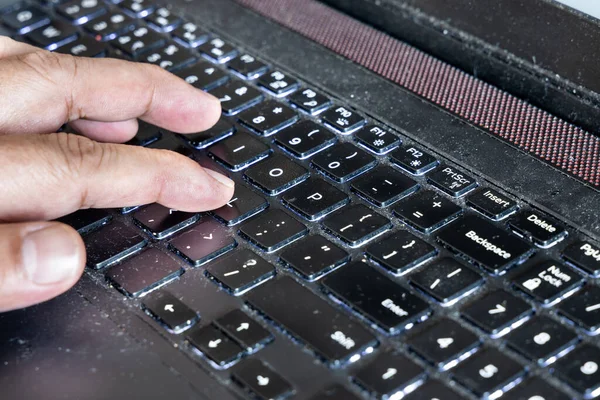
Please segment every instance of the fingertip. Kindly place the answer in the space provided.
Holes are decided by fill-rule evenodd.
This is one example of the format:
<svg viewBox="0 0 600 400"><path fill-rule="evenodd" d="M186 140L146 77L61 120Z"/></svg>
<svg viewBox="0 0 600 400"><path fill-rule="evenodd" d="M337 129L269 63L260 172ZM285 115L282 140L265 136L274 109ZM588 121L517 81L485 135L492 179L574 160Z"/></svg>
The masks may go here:
<svg viewBox="0 0 600 400"><path fill-rule="evenodd" d="M81 237L73 228L57 222L34 222L26 223L0 225L0 256L4 262L0 265L0 312L29 306L46 301L63 293L73 286L81 276L85 263L85 248Z"/></svg>
<svg viewBox="0 0 600 400"><path fill-rule="evenodd" d="M83 272L85 261L85 247L80 235L72 227L56 222L48 222L44 227L27 233L24 237L21 249L22 268L30 282L39 286L51 286L54 290L54 295L62 293L76 282Z"/></svg>
<svg viewBox="0 0 600 400"><path fill-rule="evenodd" d="M194 88L190 85L186 83L190 89L189 95L181 98L180 106L173 110L179 117L171 128L172 131L183 134L190 134L204 131L211 128L217 123L221 116L221 103L218 98L210 94L199 89Z"/></svg>

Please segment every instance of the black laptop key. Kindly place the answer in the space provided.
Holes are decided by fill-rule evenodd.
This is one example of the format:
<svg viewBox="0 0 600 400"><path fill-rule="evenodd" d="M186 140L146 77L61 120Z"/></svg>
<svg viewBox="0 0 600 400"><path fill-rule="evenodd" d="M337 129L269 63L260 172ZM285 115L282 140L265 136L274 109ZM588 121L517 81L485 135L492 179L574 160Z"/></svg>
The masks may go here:
<svg viewBox="0 0 600 400"><path fill-rule="evenodd" d="M88 36L83 36L72 42L56 49L56 52L79 57L102 57L106 56L109 47L104 43L94 40Z"/></svg>
<svg viewBox="0 0 600 400"><path fill-rule="evenodd" d="M375 212L363 205L359 204L347 207L332 214L323 220L323 225L328 232L344 241L352 247L357 247L363 244L388 230L392 227L391 221L385 217Z"/></svg>
<svg viewBox="0 0 600 400"><path fill-rule="evenodd" d="M489 334L496 336L504 334L510 331L511 327L522 321L531 315L533 311L531 307L523 300L503 290L497 290L487 294L483 297L476 300L462 310L462 316Z"/></svg>
<svg viewBox="0 0 600 400"><path fill-rule="evenodd" d="M179 137L174 135L168 134L170 135L165 134L158 140L149 144L145 147L153 149L158 149L167 150L178 153L186 157L192 157L193 155L192 149Z"/></svg>
<svg viewBox="0 0 600 400"><path fill-rule="evenodd" d="M584 398L596 398L600 390L600 370L599 365L600 361L600 348L587 344L579 347L574 351L556 362L553 370L558 375L560 379L566 382Z"/></svg>
<svg viewBox="0 0 600 400"><path fill-rule="evenodd" d="M129 145L143 146L147 146L161 139L162 135L160 128L154 126L142 121L138 121L139 127L136 136L127 143Z"/></svg>
<svg viewBox="0 0 600 400"><path fill-rule="evenodd" d="M368 349L372 349L378 343L375 337L365 328L360 324L352 320L340 311L318 296L289 277L283 277L255 289L247 297L248 303L306 345L324 359L327 363L335 366L346 362L356 355L360 355Z"/></svg>
<svg viewBox="0 0 600 400"><path fill-rule="evenodd" d="M307 158L332 145L337 141L335 134L312 121L308 120L303 120L279 132L275 138L275 143L297 158L303 159Z"/></svg>
<svg viewBox="0 0 600 400"><path fill-rule="evenodd" d="M395 151L390 154L391 161L410 173L414 175L421 175L435 168L439 163L436 157L419 148L413 147L415 146L406 145Z"/></svg>
<svg viewBox="0 0 600 400"><path fill-rule="evenodd" d="M391 235L368 246L366 250L367 256L390 271L395 274L402 274L434 257L438 253L435 248L407 231L402 230L396 232Z"/></svg>
<svg viewBox="0 0 600 400"><path fill-rule="evenodd" d="M555 321L547 317L538 317L533 318L507 335L506 339L510 347L523 355L528 359L544 366L553 361L556 356L574 346L578 341L578 337L576 333Z"/></svg>
<svg viewBox="0 0 600 400"><path fill-rule="evenodd" d="M201 44L206 42L210 35L196 24L192 22L187 22L174 29L171 34L178 42L182 43L187 47L191 48L195 48Z"/></svg>
<svg viewBox="0 0 600 400"><path fill-rule="evenodd" d="M269 67L267 65L250 54L245 53L240 55L228 63L228 67L244 78L249 80L254 79L265 73Z"/></svg>
<svg viewBox="0 0 600 400"><path fill-rule="evenodd" d="M363 116L352 110L340 105L335 105L319 115L324 123L340 133L350 133L365 125L367 121Z"/></svg>
<svg viewBox="0 0 600 400"><path fill-rule="evenodd" d="M311 400L361 400L358 396L342 386L338 384L335 384L324 389L320 391L314 396L309 399Z"/></svg>
<svg viewBox="0 0 600 400"><path fill-rule="evenodd" d="M321 179L313 177L286 192L282 199L284 204L305 218L312 221L319 219L346 205L350 201L349 196L337 188Z"/></svg>
<svg viewBox="0 0 600 400"><path fill-rule="evenodd" d="M239 365L235 370L232 375L233 380L239 384L258 399L263 400L280 400L288 397L293 394L294 390L291 384L280 375L261 361L256 359L248 359Z"/></svg>
<svg viewBox="0 0 600 400"><path fill-rule="evenodd" d="M56 11L61 15L74 24L82 24L106 12L106 4L100 0L76 0L56 6Z"/></svg>
<svg viewBox="0 0 600 400"><path fill-rule="evenodd" d="M85 29L89 31L94 36L96 40L106 41L114 39L118 35L134 29L136 23L134 19L122 13L109 13L90 21L84 25Z"/></svg>
<svg viewBox="0 0 600 400"><path fill-rule="evenodd" d="M445 305L449 305L474 291L483 285L484 280L480 273L469 267L458 262L451 258L443 258L423 268L410 276L411 283L425 293L434 298L439 302Z"/></svg>
<svg viewBox="0 0 600 400"><path fill-rule="evenodd" d="M87 255L87 263L88 267L98 270L104 268L128 257L142 249L147 244L147 240L132 229L117 221L115 221L101 229L88 234L84 239Z"/></svg>
<svg viewBox="0 0 600 400"><path fill-rule="evenodd" d="M380 166L353 181L351 185L353 191L370 202L379 207L386 207L416 191L419 185L414 181L391 167L387 166Z"/></svg>
<svg viewBox="0 0 600 400"><path fill-rule="evenodd" d="M56 220L70 226L82 234L95 230L111 221L112 217L107 211L99 209L83 209L85 210L80 210L66 216L62 217Z"/></svg>
<svg viewBox="0 0 600 400"><path fill-rule="evenodd" d="M502 219L515 212L518 208L517 203L513 200L493 189L487 188L482 188L467 198L467 205L493 220L497 221Z"/></svg>
<svg viewBox="0 0 600 400"><path fill-rule="evenodd" d="M419 332L411 336L407 342L410 348L430 363L441 369L446 370L455 365L461 360L473 353L479 346L481 342L477 336L453 320L445 319L441 319L434 324Z"/></svg>
<svg viewBox="0 0 600 400"><path fill-rule="evenodd" d="M587 331L594 334L600 330L600 287L589 285L581 291L562 302L559 306L560 313L577 325Z"/></svg>
<svg viewBox="0 0 600 400"><path fill-rule="evenodd" d="M439 381L435 380L428 380L427 382L403 398L405 400L466 400L466 397L460 395Z"/></svg>
<svg viewBox="0 0 600 400"><path fill-rule="evenodd" d="M155 10L156 6L153 0L125 0L121 2L120 1L119 6L139 18L144 18Z"/></svg>
<svg viewBox="0 0 600 400"><path fill-rule="evenodd" d="M438 239L441 243L465 258L477 264L494 273L501 273L510 267L523 261L533 253L533 249L523 240L480 217L469 215L453 223L438 234Z"/></svg>
<svg viewBox="0 0 600 400"><path fill-rule="evenodd" d="M245 178L269 195L273 196L277 195L307 179L310 174L308 170L292 161L288 158L279 154L275 155L263 161L248 168L244 174Z"/></svg>
<svg viewBox="0 0 600 400"><path fill-rule="evenodd" d="M298 115L293 109L281 103L271 100L267 100L239 114L239 121L254 131L264 136L269 136L286 127L292 124L298 120Z"/></svg>
<svg viewBox="0 0 600 400"><path fill-rule="evenodd" d="M216 217L230 226L235 225L257 214L267 208L269 204L266 199L241 184L236 184L234 194L232 198L227 204L212 212Z"/></svg>
<svg viewBox="0 0 600 400"><path fill-rule="evenodd" d="M579 347L567 355L556 362L553 369L560 379L567 383L581 395L586 398L596 397L600 388L600 348L587 344Z"/></svg>
<svg viewBox="0 0 600 400"><path fill-rule="evenodd" d="M211 94L218 98L221 102L222 109L225 114L230 115L235 114L259 102L263 99L263 94L256 89L239 80L231 80L223 85L211 90Z"/></svg>
<svg viewBox="0 0 600 400"><path fill-rule="evenodd" d="M596 276L600 275L600 246L593 244L588 241L580 241L570 245L563 251L562 256L566 261L591 275Z"/></svg>
<svg viewBox="0 0 600 400"><path fill-rule="evenodd" d="M3 15L1 21L6 25L21 34L25 34L33 30L48 24L50 23L50 19L46 13L37 7L33 6L28 6L26 7L19 7L15 10Z"/></svg>
<svg viewBox="0 0 600 400"><path fill-rule="evenodd" d="M198 315L178 298L167 291L163 290L159 290L144 297L142 305L143 309L152 317L171 332L178 334L188 329L197 323L201 319Z"/></svg>
<svg viewBox="0 0 600 400"><path fill-rule="evenodd" d="M531 210L527 210L519 213L509 221L509 225L515 232L531 241L538 246L543 248L547 248L552 246L563 239L568 235L565 227L557 221L547 216Z"/></svg>
<svg viewBox="0 0 600 400"><path fill-rule="evenodd" d="M241 235L265 251L270 252L275 251L307 234L308 230L306 226L281 210L273 209L262 214L256 218L241 225L239 231Z"/></svg>
<svg viewBox="0 0 600 400"><path fill-rule="evenodd" d="M515 361L509 358L498 350L494 349L489 349L477 353L462 363L453 370L453 375L454 379L467 388L480 398L488 398L491 394L501 393L524 375L525 371L523 367Z"/></svg>
<svg viewBox="0 0 600 400"><path fill-rule="evenodd" d="M229 366L234 362L240 359L243 354L243 349L237 344L226 336L223 332L212 325L192 330L186 337L187 341L195 348L200 351L203 355L220 367L224 368Z"/></svg>
<svg viewBox="0 0 600 400"><path fill-rule="evenodd" d="M327 291L355 310L364 317L378 325L382 330L394 334L410 326L426 317L431 311L427 303L409 292L395 282L366 263L358 261L345 266L325 277L323 283Z"/></svg>
<svg viewBox="0 0 600 400"><path fill-rule="evenodd" d="M226 227L209 217L203 219L200 223L169 241L169 248L192 265L199 266L208 262L235 248L237 242Z"/></svg>
<svg viewBox="0 0 600 400"><path fill-rule="evenodd" d="M215 125L208 129L201 132L183 135L181 137L187 141L193 146L198 149L203 149L224 139L230 136L234 133L235 129L233 124L222 117Z"/></svg>
<svg viewBox="0 0 600 400"><path fill-rule="evenodd" d="M274 70L260 77L258 81L258 84L277 96L284 96L288 94L297 89L300 85L298 81L294 78L283 72L278 70Z"/></svg>
<svg viewBox="0 0 600 400"><path fill-rule="evenodd" d="M235 134L213 145L208 148L209 155L226 166L228 168L234 171L238 171L247 167L269 156L272 150L265 144L252 136L243 129L238 129Z"/></svg>
<svg viewBox="0 0 600 400"><path fill-rule="evenodd" d="M245 313L240 310L233 310L215 321L215 324L238 343L248 352L253 352L268 343L274 339L273 335L266 329L256 322Z"/></svg>
<svg viewBox="0 0 600 400"><path fill-rule="evenodd" d="M376 125L369 125L360 129L355 135L356 140L363 146L377 154L386 154L400 145L400 141L399 137L388 130Z"/></svg>
<svg viewBox="0 0 600 400"><path fill-rule="evenodd" d="M218 282L235 295L239 295L249 290L271 278L275 275L275 267L250 250L244 249L229 254L212 263L207 267L206 272L210 277Z"/></svg>
<svg viewBox="0 0 600 400"><path fill-rule="evenodd" d="M146 17L146 21L150 24L157 30L164 32L170 32L178 26L183 22L181 18L171 12L168 8L164 7L160 7Z"/></svg>
<svg viewBox="0 0 600 400"><path fill-rule="evenodd" d="M199 214L184 212L179 211L165 207L156 203L148 206L134 213L133 217L136 224L155 238L162 239L171 235L179 231L196 222L199 218Z"/></svg>
<svg viewBox="0 0 600 400"><path fill-rule="evenodd" d="M317 279L348 261L350 257L346 251L319 235L314 235L306 238L300 241L283 252L280 256L280 260L287 266L291 267L305 279L311 281Z"/></svg>
<svg viewBox="0 0 600 400"><path fill-rule="evenodd" d="M316 156L312 160L312 165L316 167L319 171L333 180L342 183L348 181L375 166L376 162L375 157L347 142L339 143L327 149Z"/></svg>
<svg viewBox="0 0 600 400"><path fill-rule="evenodd" d="M57 20L53 20L50 24L32 31L26 35L26 38L34 44L47 50L53 50L76 40L78 36L77 28L65 22Z"/></svg>
<svg viewBox="0 0 600 400"><path fill-rule="evenodd" d="M185 48L177 44L170 42L168 42L164 48L146 53L139 57L140 61L156 65L166 70L171 71L181 68L196 61L196 56Z"/></svg>
<svg viewBox="0 0 600 400"><path fill-rule="evenodd" d="M395 398L406 388L423 380L425 376L423 368L404 355L393 353L389 351L384 353L379 354L367 364L362 367L354 376L354 381L372 395L379 399L384 398Z"/></svg>
<svg viewBox="0 0 600 400"><path fill-rule="evenodd" d="M230 44L226 42L219 38L214 38L197 47L198 52L199 51L208 58L212 61L220 64L228 61L232 59L238 55L238 50Z"/></svg>
<svg viewBox="0 0 600 400"><path fill-rule="evenodd" d="M161 46L165 43L165 38L160 35L150 28L143 26L137 26L134 30L121 35L112 41L111 44L131 57L137 57L141 54Z"/></svg>
<svg viewBox="0 0 600 400"><path fill-rule="evenodd" d="M533 377L523 383L519 384L516 388L511 390L507 395L515 399L522 400L570 400L571 398L558 390L554 387L548 384L548 382L538 377Z"/></svg>
<svg viewBox="0 0 600 400"><path fill-rule="evenodd" d="M552 261L546 261L535 265L528 267L526 272L520 275L513 280L514 284L521 290L543 304L548 305L559 301L562 297L571 292L583 284L583 277L570 268L563 264Z"/></svg>
<svg viewBox="0 0 600 400"><path fill-rule="evenodd" d="M435 171L428 175L428 181L434 186L446 193L454 197L460 197L477 187L478 185L474 178L471 177L451 166L443 165Z"/></svg>
<svg viewBox="0 0 600 400"><path fill-rule="evenodd" d="M426 233L430 233L447 224L458 217L462 212L461 207L453 203L443 196L432 191L427 191L423 190L399 202L393 209L394 213L407 224L420 231Z"/></svg>
<svg viewBox="0 0 600 400"><path fill-rule="evenodd" d="M108 270L105 276L118 290L129 297L139 297L159 287L164 286L184 273L184 269L172 258L163 252L155 248L149 248L139 254Z"/></svg>
<svg viewBox="0 0 600 400"><path fill-rule="evenodd" d="M305 88L296 92L290 96L289 100L291 101L293 105L311 115L315 115L329 107L332 103L330 99L324 95L314 90L309 88Z"/></svg>
<svg viewBox="0 0 600 400"><path fill-rule="evenodd" d="M192 66L183 69L176 72L176 75L180 77L190 84L199 89L206 90L210 90L227 82L229 77L225 72L206 61L201 60Z"/></svg>

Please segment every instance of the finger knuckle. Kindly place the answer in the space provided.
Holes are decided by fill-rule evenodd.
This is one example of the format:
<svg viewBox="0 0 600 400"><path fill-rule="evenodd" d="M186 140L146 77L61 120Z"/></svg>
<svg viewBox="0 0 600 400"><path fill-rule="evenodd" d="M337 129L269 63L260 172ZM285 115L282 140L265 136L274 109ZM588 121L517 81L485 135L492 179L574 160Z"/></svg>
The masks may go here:
<svg viewBox="0 0 600 400"><path fill-rule="evenodd" d="M75 109L75 105L73 89L79 70L83 61L70 55L61 54L45 51L37 51L16 56L19 62L26 68L33 71L36 77L46 84L50 85L59 93L64 93L64 122L83 117L81 110Z"/></svg>
<svg viewBox="0 0 600 400"><path fill-rule="evenodd" d="M98 143L85 137L77 135L64 133L49 135L61 159L58 165L63 169L63 173L74 179L77 179L83 176L87 176L104 166L108 161L111 156L112 150L112 146Z"/></svg>

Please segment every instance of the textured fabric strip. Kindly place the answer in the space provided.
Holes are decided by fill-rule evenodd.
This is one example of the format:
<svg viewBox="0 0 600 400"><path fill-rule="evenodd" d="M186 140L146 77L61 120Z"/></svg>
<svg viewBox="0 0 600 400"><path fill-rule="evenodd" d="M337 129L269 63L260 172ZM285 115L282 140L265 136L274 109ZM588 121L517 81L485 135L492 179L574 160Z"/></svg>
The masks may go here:
<svg viewBox="0 0 600 400"><path fill-rule="evenodd" d="M314 0L235 0L241 4L351 60L505 140L591 185L600 189L600 142L599 138L470 75L411 46Z"/></svg>

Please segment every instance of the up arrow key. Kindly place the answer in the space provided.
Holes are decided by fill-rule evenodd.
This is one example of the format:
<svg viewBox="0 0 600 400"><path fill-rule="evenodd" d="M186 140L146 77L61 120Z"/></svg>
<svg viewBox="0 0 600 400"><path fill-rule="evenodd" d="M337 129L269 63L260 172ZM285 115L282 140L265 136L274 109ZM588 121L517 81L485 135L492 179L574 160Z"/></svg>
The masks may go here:
<svg viewBox="0 0 600 400"><path fill-rule="evenodd" d="M246 330L248 330L250 326L249 323L242 323L237 329L236 331L239 332Z"/></svg>
<svg viewBox="0 0 600 400"><path fill-rule="evenodd" d="M500 314L505 312L506 311L506 307L500 304L497 304L496 307L497 308L491 309L487 312L491 315Z"/></svg>

